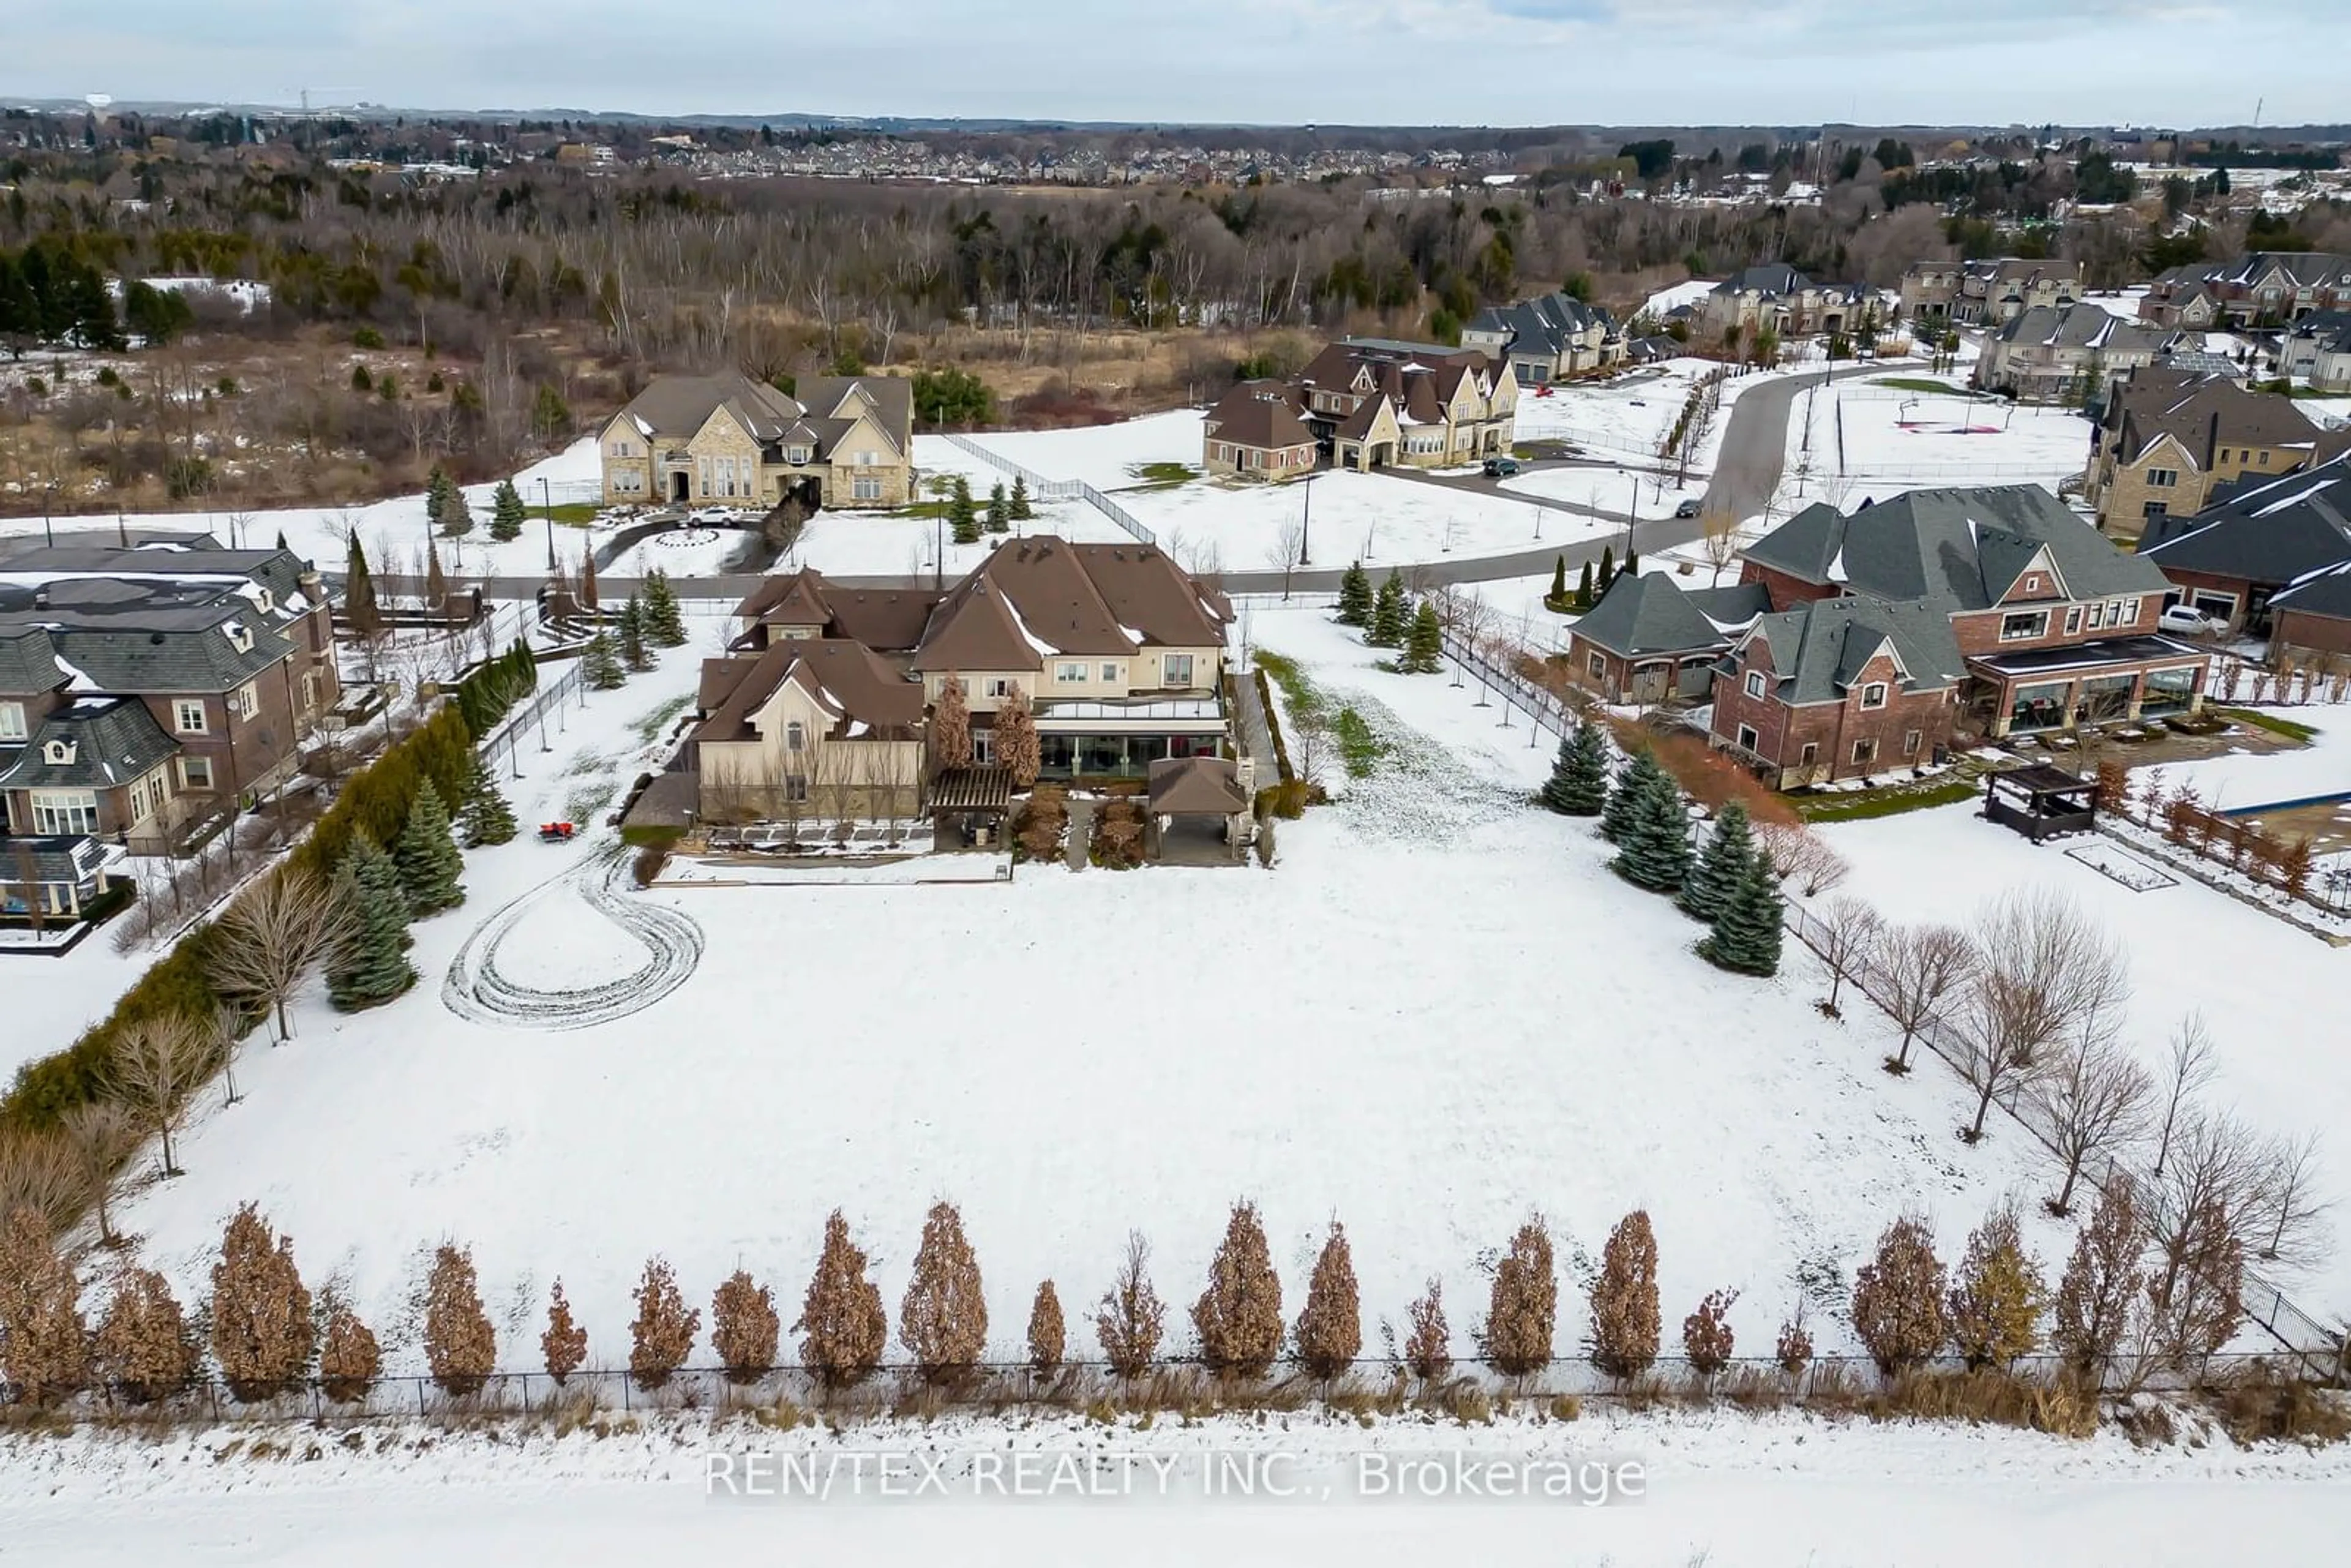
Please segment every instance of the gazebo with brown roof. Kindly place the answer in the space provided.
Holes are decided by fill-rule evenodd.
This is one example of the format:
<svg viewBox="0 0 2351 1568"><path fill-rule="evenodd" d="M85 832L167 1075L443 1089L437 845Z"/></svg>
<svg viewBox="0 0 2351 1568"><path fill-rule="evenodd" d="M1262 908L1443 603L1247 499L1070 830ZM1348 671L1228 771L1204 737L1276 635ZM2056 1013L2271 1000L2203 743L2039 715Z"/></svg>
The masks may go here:
<svg viewBox="0 0 2351 1568"><path fill-rule="evenodd" d="M1251 803L1234 760L1208 756L1158 759L1149 766L1145 794L1147 810L1158 830L1155 839L1163 858L1173 818L1220 819L1228 855L1237 855L1247 840Z"/></svg>

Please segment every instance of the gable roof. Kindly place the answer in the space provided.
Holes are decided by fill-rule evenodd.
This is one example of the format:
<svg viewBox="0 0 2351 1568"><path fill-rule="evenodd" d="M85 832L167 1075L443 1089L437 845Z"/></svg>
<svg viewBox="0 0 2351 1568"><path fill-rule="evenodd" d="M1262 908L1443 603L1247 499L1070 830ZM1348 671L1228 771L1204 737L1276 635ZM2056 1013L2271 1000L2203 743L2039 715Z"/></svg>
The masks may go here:
<svg viewBox="0 0 2351 1568"><path fill-rule="evenodd" d="M2040 486L1913 491L1846 516L1823 503L1808 507L1748 549L1749 560L1807 582L1849 588L1852 592L1894 601L1937 596L1960 612L1984 610L2002 601L2032 555L2045 547L2051 565L2074 598L2163 591L2168 583L2153 563L2121 550Z"/></svg>
<svg viewBox="0 0 2351 1568"><path fill-rule="evenodd" d="M622 409L621 416L631 419L643 435L686 439L701 429L716 411L724 406L753 438L764 444L774 441L808 413L802 404L788 394L735 370L702 375L666 375L654 378Z"/></svg>
<svg viewBox="0 0 2351 1568"><path fill-rule="evenodd" d="M2273 595L2269 602L2273 612L2284 610L2335 619L2351 620L2351 561L2317 570Z"/></svg>
<svg viewBox="0 0 2351 1568"><path fill-rule="evenodd" d="M1745 624L1768 609L1768 592L1760 583L1684 592L1667 572L1619 574L1593 608L1574 623L1574 634L1622 657L1696 653L1729 647L1734 639L1730 629Z"/></svg>
<svg viewBox="0 0 2351 1568"><path fill-rule="evenodd" d="M1738 644L1742 651L1759 638L1770 648L1777 700L1792 705L1840 701L1879 650L1890 648L1898 670L1897 682L1907 693L1946 688L1964 676L1965 665L1950 624L1950 604L1932 600L1890 602L1865 596L1847 596L1812 601L1760 618Z"/></svg>
<svg viewBox="0 0 2351 1568"><path fill-rule="evenodd" d="M911 664L916 671L1034 669L1054 656L1129 656L1147 646L1197 647L1222 643L1222 623L1190 576L1156 547L1123 544L1072 545L1055 535L1037 535L1004 541L937 604Z"/></svg>
<svg viewBox="0 0 2351 1568"><path fill-rule="evenodd" d="M2086 301L2062 306L2035 306L2028 308L2001 326L1993 335L1994 340L2007 345L2082 350L2106 352L2155 352L2179 336L2175 329L2145 324L2117 317L2101 306Z"/></svg>
<svg viewBox="0 0 2351 1568"><path fill-rule="evenodd" d="M2248 391L2232 380L2167 371L2136 371L2119 387L2108 422L2117 432L2117 456L2133 463L2159 439L2170 435L2201 467L2211 467L2218 446L2250 446L2316 452L2325 434L2289 398Z"/></svg>
<svg viewBox="0 0 2351 1568"><path fill-rule="evenodd" d="M817 638L778 641L755 659L712 660L704 664L702 695L706 698L731 675L735 683L693 734L694 742L755 739L749 718L788 684L799 686L831 722L834 737L905 738L921 724L925 704L923 687L862 644L846 639Z"/></svg>
<svg viewBox="0 0 2351 1568"><path fill-rule="evenodd" d="M812 626L828 635L849 638L883 652L903 653L914 650L942 593L932 590L843 588L812 569L805 568L791 573L767 577L736 607L736 616L756 625ZM737 646L760 646L763 639L753 635L738 641Z"/></svg>
<svg viewBox="0 0 2351 1568"><path fill-rule="evenodd" d="M1255 449L1270 450L1311 445L1315 437L1298 413L1294 392L1280 382L1261 380L1243 382L1226 393L1205 416L1207 432L1216 439Z"/></svg>
<svg viewBox="0 0 2351 1568"><path fill-rule="evenodd" d="M1554 358L1566 350L1572 339L1596 329L1609 335L1616 331L1616 322L1607 311L1563 292L1556 292L1511 304L1484 308L1472 319L1465 331L1500 335L1512 354Z"/></svg>
<svg viewBox="0 0 2351 1568"><path fill-rule="evenodd" d="M911 455L914 429L914 404L911 382L898 377L868 375L857 377L809 377L797 382L798 398L824 450L847 431L860 413L868 418L902 455Z"/></svg>
<svg viewBox="0 0 2351 1568"><path fill-rule="evenodd" d="M2155 281L2158 287L2199 284L2216 287L2251 287L2275 269L2296 287L2351 287L2351 256L2330 253L2297 252L2250 252L2235 257L2186 264L2163 273Z"/></svg>
<svg viewBox="0 0 2351 1568"><path fill-rule="evenodd" d="M2137 555L2166 570L2192 571L2258 583L2283 584L2351 559L2351 457L2338 457L2326 464L2233 491L2227 501L2190 517L2149 518L2148 537L2142 540Z"/></svg>
<svg viewBox="0 0 2351 1568"><path fill-rule="evenodd" d="M1768 295L1792 294L1811 286L1811 280L1803 274L1784 263L1767 263L1750 267L1733 274L1716 286L1712 292L1719 295L1754 293Z"/></svg>
<svg viewBox="0 0 2351 1568"><path fill-rule="evenodd" d="M143 704L130 698L83 698L50 712L0 776L0 789L110 789L132 784L169 759L181 747L164 733ZM71 760L49 762L46 749L54 741L71 746Z"/></svg>

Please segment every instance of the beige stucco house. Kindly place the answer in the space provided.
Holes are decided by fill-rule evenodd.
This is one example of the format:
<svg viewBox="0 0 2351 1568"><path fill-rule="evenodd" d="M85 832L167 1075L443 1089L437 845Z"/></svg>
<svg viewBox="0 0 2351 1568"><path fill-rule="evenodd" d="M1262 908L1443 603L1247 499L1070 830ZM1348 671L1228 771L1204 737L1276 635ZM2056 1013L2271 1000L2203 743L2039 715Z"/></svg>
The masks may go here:
<svg viewBox="0 0 2351 1568"><path fill-rule="evenodd" d="M904 379L875 376L809 378L793 396L738 372L657 378L607 423L598 437L605 505L709 505L764 508L794 495L810 507L876 509L904 506L914 497L912 388Z"/></svg>

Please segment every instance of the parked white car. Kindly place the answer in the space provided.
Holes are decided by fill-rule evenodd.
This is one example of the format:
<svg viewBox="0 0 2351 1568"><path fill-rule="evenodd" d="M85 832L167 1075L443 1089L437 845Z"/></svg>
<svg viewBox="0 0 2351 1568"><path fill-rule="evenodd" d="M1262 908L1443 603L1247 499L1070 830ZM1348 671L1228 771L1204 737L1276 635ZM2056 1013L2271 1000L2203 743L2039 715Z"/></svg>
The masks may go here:
<svg viewBox="0 0 2351 1568"><path fill-rule="evenodd" d="M2161 612L2158 624L2162 631L2190 635L2216 635L2226 632L2226 622L2221 619L2200 611L2183 602L2168 608Z"/></svg>

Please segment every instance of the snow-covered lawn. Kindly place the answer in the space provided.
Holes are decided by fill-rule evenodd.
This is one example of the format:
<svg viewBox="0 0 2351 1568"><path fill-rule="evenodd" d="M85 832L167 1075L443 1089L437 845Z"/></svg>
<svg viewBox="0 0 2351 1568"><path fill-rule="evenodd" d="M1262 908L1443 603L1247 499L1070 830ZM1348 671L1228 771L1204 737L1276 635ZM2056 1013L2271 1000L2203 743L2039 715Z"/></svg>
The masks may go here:
<svg viewBox="0 0 2351 1568"><path fill-rule="evenodd" d="M150 1439L136 1434L15 1437L0 1447L0 1527L24 1560L63 1568L144 1568L157 1563L340 1564L350 1568L550 1562L604 1568L645 1563L852 1561L880 1565L1113 1563L1140 1568L1343 1563L1396 1568L1462 1558L1539 1562L1571 1568L1764 1568L1896 1562L1906 1568L1978 1568L1986 1562L2173 1565L2333 1560L2351 1491L2346 1449L2216 1443L2140 1451L2111 1430L2085 1442L2003 1429L1678 1412L1625 1416L1589 1410L1573 1423L1504 1419L1488 1427L1286 1416L1264 1426L1232 1419L1092 1427L1071 1418L1005 1426L970 1418L775 1434L742 1423L716 1437L699 1415L611 1436L360 1428L356 1452L336 1429L287 1428L294 1458L248 1457L249 1429ZM1177 1497L961 1502L715 1500L707 1495L705 1454L923 1453L962 1494L976 1454L1016 1449L1050 1456L1147 1454L1166 1467ZM1354 1495L1355 1456L1448 1459L1639 1459L1647 1488L1642 1501L1601 1509L1540 1500L1372 1500ZM1286 1456L1275 1473L1307 1489L1302 1497L1244 1507L1204 1503L1194 1479L1208 1456Z"/></svg>
<svg viewBox="0 0 2351 1568"><path fill-rule="evenodd" d="M1175 464L1196 470L1203 458L1202 412L1186 408L1104 425L1041 431L989 433L972 438L987 448L1048 477L1084 481L1107 493L1149 483L1135 471L1145 465Z"/></svg>
<svg viewBox="0 0 2351 1568"><path fill-rule="evenodd" d="M846 1209L894 1304L929 1201L959 1200L998 1303L995 1352L1015 1354L1027 1295L1050 1275L1073 1307L1098 1292L1130 1228L1148 1232L1165 1293L1188 1301L1235 1197L1260 1202L1292 1292L1330 1216L1349 1223L1367 1315L1395 1320L1431 1272L1444 1276L1464 1329L1486 1291L1479 1264L1531 1208L1549 1216L1562 1255L1562 1352L1582 1333L1586 1262L1628 1207L1656 1217L1669 1317L1720 1284L1741 1287L1740 1337L1766 1343L1811 1273L1823 1348L1844 1346L1835 1295L1889 1216L1927 1209L1954 1247L1989 1203L2039 1183L2021 1138L1960 1149L1957 1087L1928 1073L1895 1084L1876 1069L1890 1037L1873 1017L1823 1020L1809 959L1766 983L1719 974L1689 953L1698 930L1667 903L1619 883L1588 828L1524 805L1552 751L1443 677L1395 677L1317 611L1258 609L1252 632L1364 714L1391 753L1339 806L1282 827L1279 867L1110 873L1029 866L1008 885L700 888L623 895L699 926L697 971L650 1009L578 1029L558 1003L540 1028L483 1025L444 1006L442 978L469 931L598 851L604 830L564 848L526 841L469 857L467 905L417 927L418 989L378 1012L340 1018L306 998L296 1042L247 1047L237 1107L206 1109L181 1152L188 1175L123 1205L118 1221L192 1291L233 1206L254 1197L292 1235L311 1278L341 1281L403 1368L418 1360L409 1301L422 1255L450 1236L474 1246L507 1362L528 1364L546 1288L559 1273L603 1363L625 1356L630 1288L648 1254L664 1253L697 1299L738 1263L796 1292L831 1207ZM590 821L653 757L631 727L691 687L697 647L617 693L594 695L512 789L519 819ZM497 954L507 981L540 989L601 985L645 961L578 880L532 901ZM2064 1234L2032 1221L2043 1253L2061 1254Z"/></svg>
<svg viewBox="0 0 2351 1568"><path fill-rule="evenodd" d="M2216 1040L2220 1075L2210 1093L2216 1105L2235 1108L2271 1134L2292 1137L2317 1130L2326 1139L2325 1177L2339 1217L2351 1195L2351 1063L2335 1046L2340 996L2351 978L2351 950L2337 948L2185 876L2141 893L2068 854L2064 841L2039 846L1977 817L1977 804L1964 804L1823 829L1829 841L1854 862L1854 874L1841 893L1863 898L1892 919L1966 923L1976 910L2010 890L2051 887L2076 902L2125 943L2133 965L2129 1039L2151 1073L2159 1068L2170 1032L2189 1010L2199 1011ZM2226 780L2241 803L2294 797L2309 779L2330 775L2340 789L2346 747L2332 748L2332 771L2316 752L2217 759L2169 776ZM2326 1264L2308 1277L2283 1281L2298 1304L2325 1321L2351 1312L2351 1255L2338 1242Z"/></svg>
<svg viewBox="0 0 2351 1568"><path fill-rule="evenodd" d="M2087 462L2091 424L2076 411L1914 391L1869 378L1840 382L1797 400L1789 421L1788 457L1780 496L1782 507L1844 491L1848 507L1867 495L1879 499L1911 489L2033 483L2051 486L2079 476ZM1889 367L1889 377L1943 380Z"/></svg>

